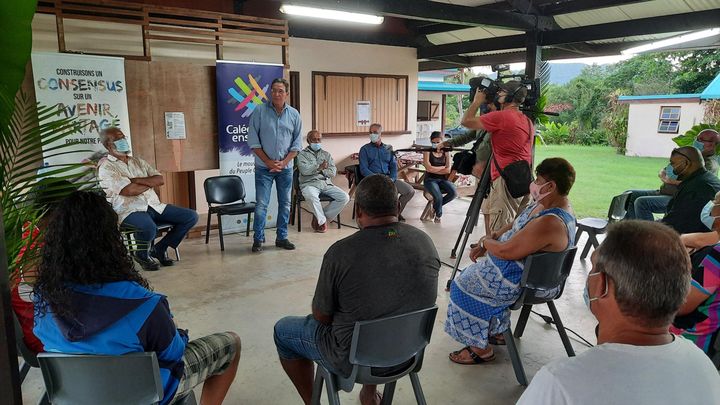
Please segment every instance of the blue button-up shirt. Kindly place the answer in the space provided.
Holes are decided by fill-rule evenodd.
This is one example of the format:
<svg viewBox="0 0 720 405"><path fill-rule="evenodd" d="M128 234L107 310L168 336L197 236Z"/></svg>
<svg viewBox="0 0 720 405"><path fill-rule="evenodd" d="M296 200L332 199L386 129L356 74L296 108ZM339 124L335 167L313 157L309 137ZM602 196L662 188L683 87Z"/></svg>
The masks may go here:
<svg viewBox="0 0 720 405"><path fill-rule="evenodd" d="M299 112L291 106L285 104L281 113L278 115L271 101L256 107L250 118L250 125L248 137L248 144L252 149L261 148L271 160L283 160L289 152L302 150L302 140L300 135L302 126L302 122ZM255 166L267 168L264 162L256 154L255 159ZM287 167L292 167L292 160Z"/></svg>
<svg viewBox="0 0 720 405"><path fill-rule="evenodd" d="M392 146L381 143L379 147L374 143L369 143L360 148L359 159L360 174L364 177L374 174L383 174L388 175L394 182L397 178L397 162L395 156L392 151Z"/></svg>

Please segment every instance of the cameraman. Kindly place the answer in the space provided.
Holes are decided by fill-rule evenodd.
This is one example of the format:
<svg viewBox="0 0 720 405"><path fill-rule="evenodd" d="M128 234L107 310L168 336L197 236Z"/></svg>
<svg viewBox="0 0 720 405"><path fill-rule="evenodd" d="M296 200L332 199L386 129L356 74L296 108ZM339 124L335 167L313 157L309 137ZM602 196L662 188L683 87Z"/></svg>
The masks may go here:
<svg viewBox="0 0 720 405"><path fill-rule="evenodd" d="M489 195L484 199L481 209L484 214L485 220L486 235L490 235L513 221L517 214L529 203L529 195L517 198L511 196L499 171L498 166L503 169L508 165L516 161L524 160L532 165L532 143L534 139L534 128L529 118L518 109L527 95L527 88L518 81L510 81L505 83L500 83L498 91L493 100L486 100L486 93L480 89L476 93L473 101L463 116L462 125L468 128L492 133L491 148L494 162L490 163L492 184ZM499 106L500 110L477 116L477 112L481 105L490 103Z"/></svg>

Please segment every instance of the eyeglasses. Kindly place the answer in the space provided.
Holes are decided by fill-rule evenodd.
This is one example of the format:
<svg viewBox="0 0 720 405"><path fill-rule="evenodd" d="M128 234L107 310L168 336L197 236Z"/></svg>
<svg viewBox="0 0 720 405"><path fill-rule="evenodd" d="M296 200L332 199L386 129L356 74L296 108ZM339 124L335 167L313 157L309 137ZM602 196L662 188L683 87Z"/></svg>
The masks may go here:
<svg viewBox="0 0 720 405"><path fill-rule="evenodd" d="M284 94L285 92L285 90L279 89L281 90L276 89L272 89L271 92L273 94Z"/></svg>

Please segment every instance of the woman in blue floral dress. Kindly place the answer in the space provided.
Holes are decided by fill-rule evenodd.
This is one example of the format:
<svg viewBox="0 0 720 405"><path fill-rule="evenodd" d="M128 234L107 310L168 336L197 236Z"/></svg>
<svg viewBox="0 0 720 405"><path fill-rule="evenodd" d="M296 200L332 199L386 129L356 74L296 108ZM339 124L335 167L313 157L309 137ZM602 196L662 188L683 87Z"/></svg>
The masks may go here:
<svg viewBox="0 0 720 405"><path fill-rule="evenodd" d="M575 171L571 164L562 158L550 158L543 161L536 169L537 179L530 185L530 193L534 202L518 215L514 222L494 233L482 238L469 254L474 263L466 268L452 283L445 327L445 331L456 340L466 347L449 355L451 361L461 364L477 364L494 360L493 348L487 344L504 344L502 333L510 327L510 307L520 295L519 285L523 270L523 262L526 257L537 252L561 252L574 244L575 220L568 197L575 178Z"/></svg>

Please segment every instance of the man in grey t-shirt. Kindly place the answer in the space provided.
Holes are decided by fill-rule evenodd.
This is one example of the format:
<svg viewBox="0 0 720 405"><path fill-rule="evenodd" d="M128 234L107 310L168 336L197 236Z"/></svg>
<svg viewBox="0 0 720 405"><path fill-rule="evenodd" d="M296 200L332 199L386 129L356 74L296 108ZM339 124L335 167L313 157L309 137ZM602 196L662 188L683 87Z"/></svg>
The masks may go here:
<svg viewBox="0 0 720 405"><path fill-rule="evenodd" d="M376 174L364 178L357 187L355 198L357 220L360 231L333 244L325 254L312 304L312 314L305 317L285 317L276 323L274 337L281 363L305 403L309 403L312 395L313 361L317 361L335 373L348 376L352 368L348 359L352 335L355 322L382 318L431 307L436 301L440 260L432 240L423 232L411 226L398 222L398 193L391 179L383 175ZM362 387L360 398L362 404L375 404L379 395L374 385Z"/></svg>

